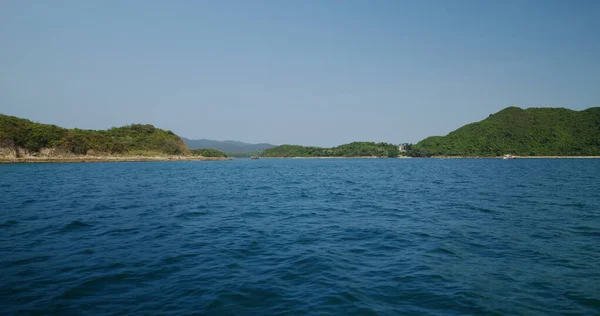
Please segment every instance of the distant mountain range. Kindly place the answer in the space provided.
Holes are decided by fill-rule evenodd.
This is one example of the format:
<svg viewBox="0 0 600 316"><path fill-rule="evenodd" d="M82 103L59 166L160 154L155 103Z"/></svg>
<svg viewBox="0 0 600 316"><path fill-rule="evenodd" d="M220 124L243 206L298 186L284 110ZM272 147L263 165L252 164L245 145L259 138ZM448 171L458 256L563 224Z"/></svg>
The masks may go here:
<svg viewBox="0 0 600 316"><path fill-rule="evenodd" d="M236 141L228 140L224 141L220 141L205 139L197 139L195 140L182 137L182 139L187 146L191 149L196 149L205 148L218 150L226 153L233 154L238 154L259 153L267 149L272 148L277 146L266 143L253 144Z"/></svg>

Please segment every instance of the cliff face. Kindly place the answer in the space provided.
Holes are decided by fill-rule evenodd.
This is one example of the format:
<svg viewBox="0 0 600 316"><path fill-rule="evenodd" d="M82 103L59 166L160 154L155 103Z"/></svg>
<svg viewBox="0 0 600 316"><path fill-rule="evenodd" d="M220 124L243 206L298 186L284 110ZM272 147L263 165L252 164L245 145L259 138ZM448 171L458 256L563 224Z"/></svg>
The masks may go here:
<svg viewBox="0 0 600 316"><path fill-rule="evenodd" d="M122 156L132 155L151 156L171 155L188 156L192 153L182 140L182 139L170 131L160 129L150 125L135 124L107 130L97 130L65 129L57 126L37 123L24 119L0 114L0 157L7 159L34 157L93 156L117 155Z"/></svg>
<svg viewBox="0 0 600 316"><path fill-rule="evenodd" d="M41 148L38 150L31 150L24 147L18 146L10 139L0 139L0 159L11 159L31 157L58 157L67 156L71 154L60 148Z"/></svg>
<svg viewBox="0 0 600 316"><path fill-rule="evenodd" d="M18 149L11 140L7 139L0 139L0 158L11 158L9 159L16 158L18 155Z"/></svg>

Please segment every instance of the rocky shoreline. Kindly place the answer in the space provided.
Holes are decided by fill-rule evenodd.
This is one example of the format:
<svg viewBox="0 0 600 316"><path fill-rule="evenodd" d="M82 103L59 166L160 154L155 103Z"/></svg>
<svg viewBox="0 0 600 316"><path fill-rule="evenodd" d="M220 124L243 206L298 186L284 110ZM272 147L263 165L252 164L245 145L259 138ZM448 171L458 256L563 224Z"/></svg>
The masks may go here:
<svg viewBox="0 0 600 316"><path fill-rule="evenodd" d="M28 157L10 158L0 158L0 163L72 163L95 162L136 162L181 161L215 161L230 160L230 158L219 158L195 156L74 156L52 157L46 157L26 156Z"/></svg>

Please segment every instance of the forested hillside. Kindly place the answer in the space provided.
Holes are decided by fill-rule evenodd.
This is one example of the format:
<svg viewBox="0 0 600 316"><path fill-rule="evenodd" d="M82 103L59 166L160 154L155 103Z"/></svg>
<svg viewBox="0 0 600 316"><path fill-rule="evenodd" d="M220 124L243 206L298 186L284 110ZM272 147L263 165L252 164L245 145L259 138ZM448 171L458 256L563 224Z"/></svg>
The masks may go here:
<svg viewBox="0 0 600 316"><path fill-rule="evenodd" d="M535 108L523 109L516 107L508 107L479 122L468 124L450 133L446 136L435 136L426 138L412 147L410 154L414 156L499 156L507 153L525 156L581 156L600 155L600 108L596 107L578 111L562 108Z"/></svg>
<svg viewBox="0 0 600 316"><path fill-rule="evenodd" d="M163 130L150 125L136 124L105 130L64 129L58 126L38 123L25 119L0 114L0 146L5 151L14 150L18 156L20 151L30 154L35 154L43 151L47 153L83 155L90 154L100 155L107 154L119 154L154 155L158 154L173 155L191 155L190 151L180 138L171 131Z"/></svg>
<svg viewBox="0 0 600 316"><path fill-rule="evenodd" d="M266 157L364 157L368 156L383 157L397 157L400 153L396 145L386 143L364 142L355 142L331 148L309 147L294 145L283 145L268 149L262 152L261 156Z"/></svg>
<svg viewBox="0 0 600 316"><path fill-rule="evenodd" d="M274 145L266 143L253 144L236 141L227 140L225 141L220 141L204 139L193 139L181 138L189 148L193 150L196 149L213 149L235 156L249 156L261 152L266 149L271 148L276 146Z"/></svg>
<svg viewBox="0 0 600 316"><path fill-rule="evenodd" d="M200 148L202 149L197 149L191 150L193 156L194 155L215 158L227 158L228 156L227 154L218 150L207 148Z"/></svg>

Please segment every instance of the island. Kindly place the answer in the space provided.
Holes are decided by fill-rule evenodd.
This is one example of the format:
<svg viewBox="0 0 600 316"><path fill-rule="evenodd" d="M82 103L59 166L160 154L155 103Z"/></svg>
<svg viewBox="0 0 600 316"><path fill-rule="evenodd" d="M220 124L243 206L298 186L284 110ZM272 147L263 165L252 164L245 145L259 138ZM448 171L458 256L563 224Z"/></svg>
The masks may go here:
<svg viewBox="0 0 600 316"><path fill-rule="evenodd" d="M344 157L447 157L451 158L492 157L516 158L529 157L533 158L546 157L600 157L600 106L578 111L562 108L533 108L523 109L511 106L489 116L484 120L468 124L459 128L445 136L430 136L415 144L404 143L400 145L370 142L355 142L330 148L294 145L282 145L267 149L261 153L261 157L278 157L282 158L297 157L323 158Z"/></svg>
<svg viewBox="0 0 600 316"><path fill-rule="evenodd" d="M171 131L160 129L148 124L135 124L103 130L68 129L54 125L44 124L17 117L0 114L0 162L86 162L109 161L151 161L174 160L218 160L224 157L205 157L200 154L193 154L180 138Z"/></svg>
<svg viewBox="0 0 600 316"><path fill-rule="evenodd" d="M260 156L265 157L274 157L283 158L300 157L305 158L309 157L316 158L335 158L370 157L379 157L392 158L397 157L400 153L399 146L387 143L363 142L354 142L331 148L325 148L308 146L292 145L284 145L278 146L264 150Z"/></svg>
<svg viewBox="0 0 600 316"><path fill-rule="evenodd" d="M452 157L500 157L507 154L530 157L550 156L554 157L559 156L600 156L600 107L595 107L580 111L576 111L563 108L534 108L522 109L518 107L508 107L494 114L481 121L469 124L459 128L445 136L435 136L429 137L408 148L408 155L415 157L433 157L437 156Z"/></svg>
<svg viewBox="0 0 600 316"><path fill-rule="evenodd" d="M386 158L409 157L507 157L600 157L600 106L578 111L562 108L530 108L508 107L482 120L465 125L444 136L430 136L415 144L406 143L398 145L382 142L354 142L330 148L294 145L248 144L234 141L186 140L189 144L204 145L208 147L190 150L184 140L171 131L158 128L148 124L134 124L102 130L67 129L55 125L43 124L17 117L0 114L0 162L59 162L82 161L144 161L167 160L223 160L233 157L300 158ZM266 148L261 153L228 153L218 150L216 146L229 149L242 147L251 150Z"/></svg>
<svg viewBox="0 0 600 316"><path fill-rule="evenodd" d="M216 158L227 158L228 156L227 154L221 151L215 149L207 148L199 148L201 149L197 149L191 150L192 155L197 156L207 157Z"/></svg>

